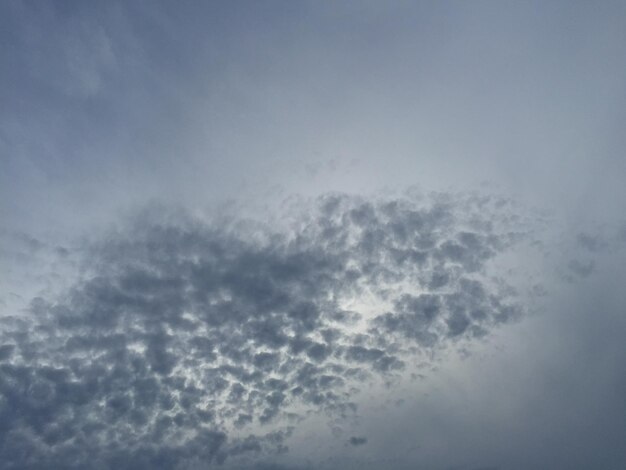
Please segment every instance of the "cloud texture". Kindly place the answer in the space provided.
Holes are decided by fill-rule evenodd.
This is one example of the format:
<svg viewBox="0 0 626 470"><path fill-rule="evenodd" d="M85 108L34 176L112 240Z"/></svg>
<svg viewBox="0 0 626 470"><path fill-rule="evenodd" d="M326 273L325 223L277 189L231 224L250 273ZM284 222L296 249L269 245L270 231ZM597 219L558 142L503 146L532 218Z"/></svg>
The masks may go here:
<svg viewBox="0 0 626 470"><path fill-rule="evenodd" d="M427 198L364 198L330 193L303 207L279 228L234 219L202 221L187 215L146 211L131 224L90 245L80 254L87 271L72 287L55 299L35 298L26 316L13 316L0 345L0 453L4 468L84 468L88 461L91 468L191 468L195 463L220 464L230 458L286 451L285 440L302 417L322 411L330 416L349 416L358 412L354 398L358 389L381 380L400 379L420 354L438 352L459 341L482 337L494 327L518 317L522 311L502 277L484 269L491 259L511 247L519 238L508 201L493 198L440 194ZM366 444L366 437L352 437L349 442L355 446Z"/></svg>

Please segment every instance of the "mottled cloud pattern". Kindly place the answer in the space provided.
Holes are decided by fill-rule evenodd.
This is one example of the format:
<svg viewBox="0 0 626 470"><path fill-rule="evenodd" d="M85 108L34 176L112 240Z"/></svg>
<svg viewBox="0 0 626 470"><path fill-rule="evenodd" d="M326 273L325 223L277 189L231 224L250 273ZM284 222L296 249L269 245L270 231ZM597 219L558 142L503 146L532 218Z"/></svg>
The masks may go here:
<svg viewBox="0 0 626 470"><path fill-rule="evenodd" d="M28 312L7 318L0 344L0 459L4 468L193 468L286 451L289 434L307 414L323 412L338 418L359 412L353 396L365 385L401 377L412 370L416 355L441 351L461 340L470 342L522 313L504 278L489 268L489 262L519 240L514 212L506 199L440 194L426 198L365 198L331 193L303 207L281 227L234 220L205 222L184 214L170 217L147 212L132 223L89 246L81 255L87 270L71 288L55 299L35 298ZM353 447L367 444L365 435L349 438Z"/></svg>

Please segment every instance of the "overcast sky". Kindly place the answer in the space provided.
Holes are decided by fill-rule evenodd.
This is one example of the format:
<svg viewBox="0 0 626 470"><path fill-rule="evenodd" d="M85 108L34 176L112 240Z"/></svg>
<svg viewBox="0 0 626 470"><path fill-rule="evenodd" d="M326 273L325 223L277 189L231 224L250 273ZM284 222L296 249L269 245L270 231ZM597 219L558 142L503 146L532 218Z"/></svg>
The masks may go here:
<svg viewBox="0 0 626 470"><path fill-rule="evenodd" d="M185 1L66 1L1 3L0 8L0 469L358 469L493 470L626 468L626 136L626 6L623 2Z"/></svg>

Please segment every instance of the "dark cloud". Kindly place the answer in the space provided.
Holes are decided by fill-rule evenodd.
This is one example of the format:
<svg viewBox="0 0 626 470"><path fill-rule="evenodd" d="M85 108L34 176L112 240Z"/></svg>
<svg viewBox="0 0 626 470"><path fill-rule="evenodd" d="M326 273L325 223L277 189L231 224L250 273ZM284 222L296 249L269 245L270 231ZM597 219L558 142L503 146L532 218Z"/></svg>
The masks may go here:
<svg viewBox="0 0 626 470"><path fill-rule="evenodd" d="M582 261L577 259L574 259L569 262L567 266L569 272L576 278L585 278L589 276L593 272L594 268L594 262L591 260L586 261ZM571 280L573 276L569 276L567 280Z"/></svg>
<svg viewBox="0 0 626 470"><path fill-rule="evenodd" d="M367 438L365 437L360 437L352 436L354 437L350 437L349 441L350 445L355 446L361 446L367 443Z"/></svg>
<svg viewBox="0 0 626 470"><path fill-rule="evenodd" d="M591 234L582 232L577 235L576 240L577 244L581 247L590 252L595 253L601 250L607 246L606 242L602 238L599 234Z"/></svg>
<svg viewBox="0 0 626 470"><path fill-rule="evenodd" d="M4 345L0 346L0 361L9 359L13 353L15 347L14 345L6 344L8 345Z"/></svg>
<svg viewBox="0 0 626 470"><path fill-rule="evenodd" d="M510 245L515 236L505 224L498 200L442 195L421 201L411 199L369 200L341 195L328 195L318 200L281 231L246 223L203 223L185 216L173 218L146 213L137 218L138 222L91 245L83 256L88 274L57 299L34 299L28 316L14 329L4 334L0 354L0 452L3 468L84 468L87 462L95 468L171 468L194 461L220 464L228 458L287 451L285 443L293 429L284 425L284 418L314 410L346 416L357 410L348 390L352 384L403 371L411 348L440 349L459 339L477 337L520 313L512 299L493 288L484 272L488 261ZM367 307L358 307L359 297L373 299ZM352 437L351 445L365 444L365 438Z"/></svg>

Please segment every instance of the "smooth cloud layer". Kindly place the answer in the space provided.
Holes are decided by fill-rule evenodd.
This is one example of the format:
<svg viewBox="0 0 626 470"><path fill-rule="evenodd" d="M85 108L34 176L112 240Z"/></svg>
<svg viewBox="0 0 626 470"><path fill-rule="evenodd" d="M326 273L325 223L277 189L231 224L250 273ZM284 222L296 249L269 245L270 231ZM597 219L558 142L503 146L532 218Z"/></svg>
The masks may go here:
<svg viewBox="0 0 626 470"><path fill-rule="evenodd" d="M509 202L493 198L439 194L429 198L369 199L343 195L327 195L300 209L282 230L241 221L202 222L184 214L172 217L146 212L135 223L90 246L83 255L89 273L56 300L33 299L29 315L12 317L0 343L0 458L3 468L188 468L287 450L286 440L300 419L321 411L340 417L355 414L357 388L411 372L416 356L441 350L457 341L481 338L497 325L518 317L522 311L498 272L485 272L487 263L519 240ZM349 439L353 447L367 443L366 436Z"/></svg>

